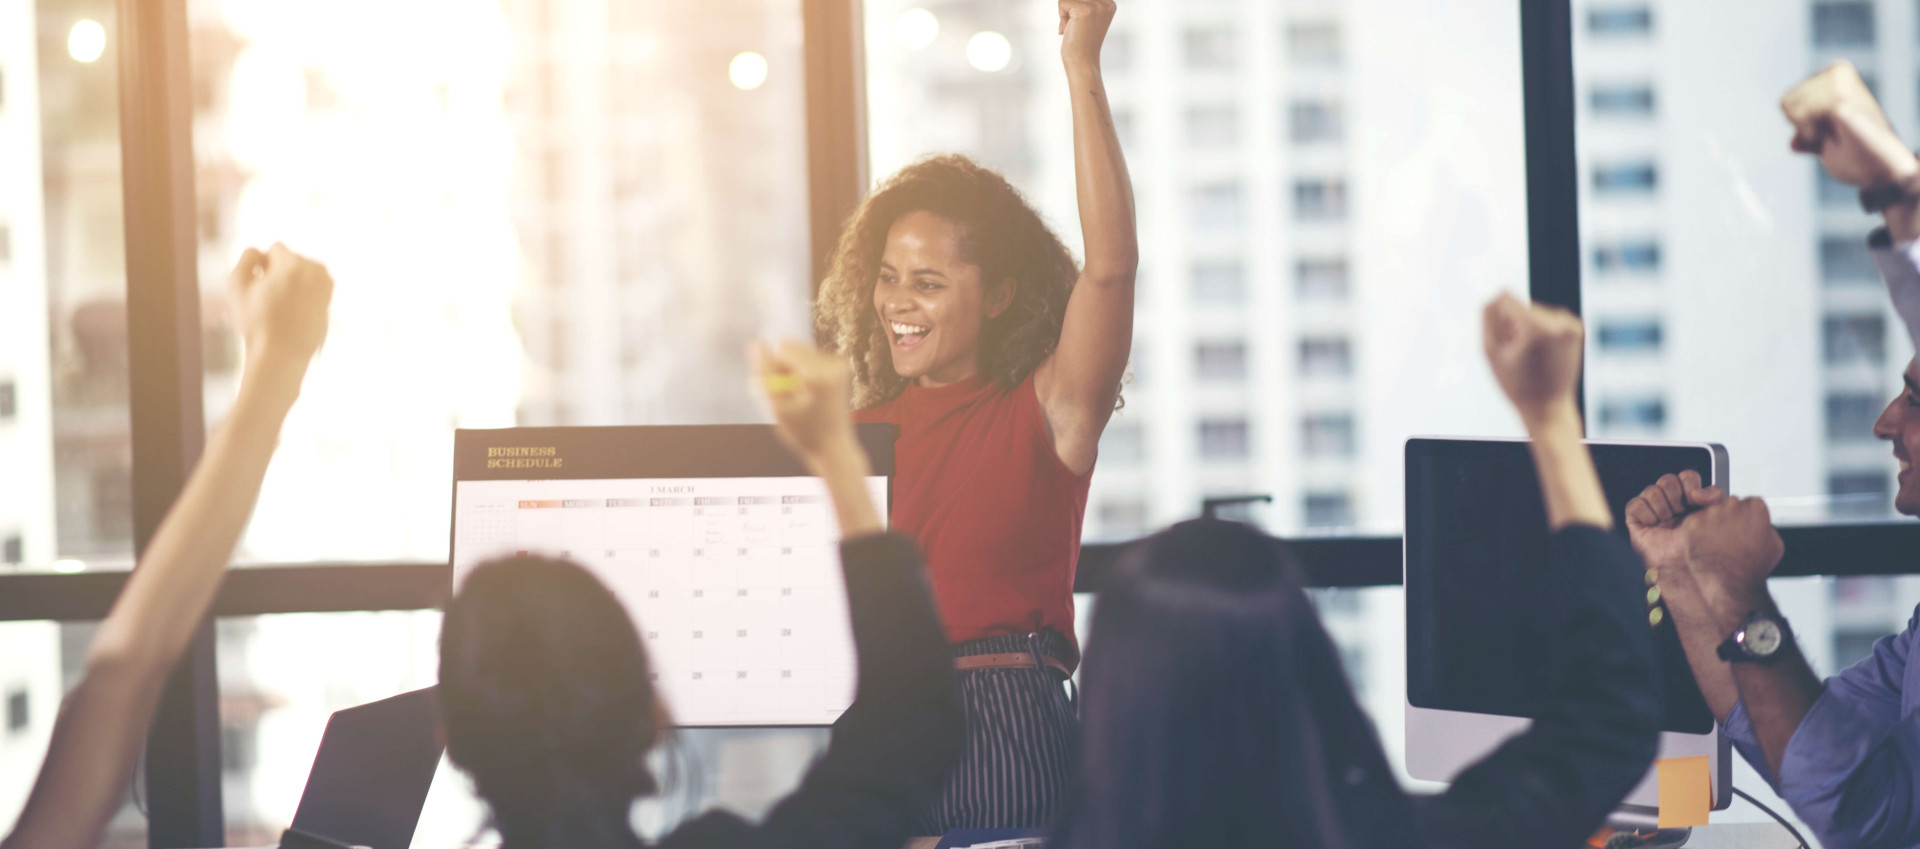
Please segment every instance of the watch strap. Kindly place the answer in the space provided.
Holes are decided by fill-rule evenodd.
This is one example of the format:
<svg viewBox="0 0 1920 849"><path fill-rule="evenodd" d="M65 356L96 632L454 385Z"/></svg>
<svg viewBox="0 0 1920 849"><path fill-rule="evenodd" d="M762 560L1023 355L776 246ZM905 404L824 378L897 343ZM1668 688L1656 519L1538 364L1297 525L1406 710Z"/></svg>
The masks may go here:
<svg viewBox="0 0 1920 849"><path fill-rule="evenodd" d="M1863 210L1868 213L1878 213L1891 206L1920 199L1920 172L1900 180L1883 182L1859 190L1859 198Z"/></svg>

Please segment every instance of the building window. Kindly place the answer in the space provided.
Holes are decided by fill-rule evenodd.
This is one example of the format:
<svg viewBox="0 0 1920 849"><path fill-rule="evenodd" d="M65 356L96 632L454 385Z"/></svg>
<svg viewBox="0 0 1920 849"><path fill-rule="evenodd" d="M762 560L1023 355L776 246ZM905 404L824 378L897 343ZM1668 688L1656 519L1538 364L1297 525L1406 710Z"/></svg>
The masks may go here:
<svg viewBox="0 0 1920 849"><path fill-rule="evenodd" d="M1240 341L1224 342L1202 342L1195 346L1195 365L1197 377L1203 381L1237 381L1245 379L1247 372L1247 354L1245 342Z"/></svg>
<svg viewBox="0 0 1920 849"><path fill-rule="evenodd" d="M1244 267L1238 261L1210 261L1197 263L1191 269L1192 296L1195 302L1204 304L1238 306L1245 301Z"/></svg>
<svg viewBox="0 0 1920 849"><path fill-rule="evenodd" d="M0 222L0 264L9 264L11 261L11 233L10 228L5 222Z"/></svg>
<svg viewBox="0 0 1920 849"><path fill-rule="evenodd" d="M12 379L0 380L0 423L11 421L17 414L17 385Z"/></svg>
<svg viewBox="0 0 1920 849"><path fill-rule="evenodd" d="M1320 143L1337 143L1343 140L1344 132L1343 106L1339 101L1330 99L1296 99L1289 106L1289 138L1296 146Z"/></svg>
<svg viewBox="0 0 1920 849"><path fill-rule="evenodd" d="M1199 423L1199 448L1201 457L1206 460L1221 461L1246 460L1250 455L1250 429L1247 421L1242 418L1229 419L1206 419Z"/></svg>
<svg viewBox="0 0 1920 849"><path fill-rule="evenodd" d="M1293 195L1295 218L1304 221L1327 221L1344 219L1347 214L1347 201L1346 184L1343 178L1303 179L1295 182Z"/></svg>
<svg viewBox="0 0 1920 849"><path fill-rule="evenodd" d="M1836 472L1829 475L1828 480L1829 512L1835 515L1852 516L1872 516L1886 513L1892 495L1887 475L1884 471L1870 470L1854 472Z"/></svg>
<svg viewBox="0 0 1920 849"><path fill-rule="evenodd" d="M1145 459L1145 442L1142 427L1138 421L1116 422L1109 426L1101 436L1099 447L1099 460L1110 463L1137 464Z"/></svg>
<svg viewBox="0 0 1920 849"><path fill-rule="evenodd" d="M1230 105L1189 107L1185 117L1187 142L1189 146L1199 148L1213 148L1230 147L1237 142L1239 134L1239 117L1237 109Z"/></svg>
<svg viewBox="0 0 1920 849"><path fill-rule="evenodd" d="M1596 271L1602 273L1627 273L1648 274L1658 272L1661 264L1661 248L1658 242L1651 240L1638 241L1624 241L1601 245L1593 251L1593 261Z"/></svg>
<svg viewBox="0 0 1920 849"><path fill-rule="evenodd" d="M1815 176L1818 202L1826 207L1858 209L1860 201L1859 189L1834 179L1823 166L1816 161L1813 165Z"/></svg>
<svg viewBox="0 0 1920 849"><path fill-rule="evenodd" d="M1635 162L1596 166L1592 176L1592 188L1596 193L1614 195L1649 194L1658 188L1658 174L1656 166L1651 162Z"/></svg>
<svg viewBox="0 0 1920 849"><path fill-rule="evenodd" d="M1855 0L1847 2L1815 2L1812 7L1813 42L1818 47L1872 47L1875 42L1875 24L1873 3Z"/></svg>
<svg viewBox="0 0 1920 849"><path fill-rule="evenodd" d="M1324 22L1296 23L1289 25L1287 34L1290 62L1295 68L1338 68L1343 60L1340 29L1338 22Z"/></svg>
<svg viewBox="0 0 1920 849"><path fill-rule="evenodd" d="M1346 377L1352 373L1352 357L1350 341L1346 336L1307 336L1299 342L1299 366L1302 376L1307 378L1326 377Z"/></svg>
<svg viewBox="0 0 1920 849"><path fill-rule="evenodd" d="M1221 183L1198 187L1192 190L1190 212L1192 228L1199 233L1225 233L1236 232L1241 228L1244 216L1242 187L1236 183Z"/></svg>
<svg viewBox="0 0 1920 849"><path fill-rule="evenodd" d="M1822 238L1820 245L1820 264L1823 281L1829 284L1874 283L1878 281L1878 270L1865 239L1854 236L1828 236Z"/></svg>
<svg viewBox="0 0 1920 849"><path fill-rule="evenodd" d="M1296 295L1303 300L1345 300L1349 293L1349 267L1346 259L1342 257L1300 259L1295 265L1295 281Z"/></svg>
<svg viewBox="0 0 1920 849"><path fill-rule="evenodd" d="M1592 8L1587 17L1589 34L1598 37L1643 36L1650 34L1652 29L1652 12L1645 4L1615 4Z"/></svg>
<svg viewBox="0 0 1920 849"><path fill-rule="evenodd" d="M1301 447L1303 455L1310 458L1348 458L1354 456L1356 443L1354 419L1350 413L1323 413L1307 416L1302 423Z"/></svg>
<svg viewBox="0 0 1920 849"><path fill-rule="evenodd" d="M1664 400L1656 397L1606 399L1600 406L1600 422L1602 427L1608 429L1655 430L1664 427L1666 415Z"/></svg>
<svg viewBox="0 0 1920 849"><path fill-rule="evenodd" d="M1601 351L1611 354L1655 354L1661 350L1663 342L1663 327L1657 319L1605 321L1599 323L1597 334L1598 347Z"/></svg>
<svg viewBox="0 0 1920 849"><path fill-rule="evenodd" d="M1611 85L1595 86L1590 93L1590 108L1594 116L1608 118L1638 118L1651 117L1655 110L1655 93L1650 85L1634 84L1630 85Z"/></svg>
<svg viewBox="0 0 1920 849"><path fill-rule="evenodd" d="M1102 501L1098 513L1101 528L1104 534L1110 537L1130 537L1144 534L1148 526L1148 508L1143 500L1135 498L1121 498Z"/></svg>
<svg viewBox="0 0 1920 849"><path fill-rule="evenodd" d="M16 565L24 562L24 541L19 533L11 533L5 537L4 541L0 541L0 563Z"/></svg>
<svg viewBox="0 0 1920 849"><path fill-rule="evenodd" d="M10 736L26 732L31 722L29 694L23 687L8 692L6 700L6 725Z"/></svg>
<svg viewBox="0 0 1920 849"><path fill-rule="evenodd" d="M1886 359L1886 332L1884 316L1876 313L1850 316L1827 316L1823 323L1823 346L1825 364L1832 366L1860 363L1879 365Z"/></svg>
<svg viewBox="0 0 1920 849"><path fill-rule="evenodd" d="M1353 513L1350 495L1343 491L1320 491L1305 493L1303 500L1304 523L1311 528L1350 527L1353 523Z"/></svg>
<svg viewBox="0 0 1920 849"><path fill-rule="evenodd" d="M1826 436L1829 443L1871 442L1875 438L1872 432L1874 425L1884 406L1884 400L1873 395L1855 392L1833 392L1826 397Z"/></svg>
<svg viewBox="0 0 1920 849"><path fill-rule="evenodd" d="M1234 30L1229 26L1190 27L1184 34L1185 61L1188 69L1199 71L1229 71L1234 69L1237 61L1237 48Z"/></svg>

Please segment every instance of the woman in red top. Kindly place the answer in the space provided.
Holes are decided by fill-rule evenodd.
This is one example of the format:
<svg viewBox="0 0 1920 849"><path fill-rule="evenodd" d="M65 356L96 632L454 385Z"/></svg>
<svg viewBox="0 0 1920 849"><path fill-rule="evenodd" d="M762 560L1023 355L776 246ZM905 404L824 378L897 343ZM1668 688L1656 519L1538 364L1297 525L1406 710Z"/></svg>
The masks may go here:
<svg viewBox="0 0 1920 849"><path fill-rule="evenodd" d="M942 797L921 823L927 834L968 827L1035 827L1047 824L1070 777L1077 716L1061 682L1079 660L1073 626L1072 586L1089 483L1100 437L1116 405L1131 345L1137 249L1131 188L1101 77L1099 51L1116 9L1113 0L1058 0L1062 55L1071 91L1078 203L1087 254L1082 269L1039 216L1003 178L959 156L937 157L908 167L881 186L851 219L820 293L820 328L852 362L861 419L899 425L892 525L915 538L927 555L934 593L954 645L957 685L968 720L968 749Z"/></svg>

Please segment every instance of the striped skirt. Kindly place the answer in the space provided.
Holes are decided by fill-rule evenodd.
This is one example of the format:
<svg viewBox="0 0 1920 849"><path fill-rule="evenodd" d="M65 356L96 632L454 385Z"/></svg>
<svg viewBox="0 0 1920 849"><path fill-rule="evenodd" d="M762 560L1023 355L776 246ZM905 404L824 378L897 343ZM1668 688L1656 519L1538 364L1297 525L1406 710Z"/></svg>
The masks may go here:
<svg viewBox="0 0 1920 849"><path fill-rule="evenodd" d="M1047 827L1065 799L1077 765L1078 712L1059 673L1043 665L1036 669L955 670L956 689L967 724L965 749L943 792L921 819L919 834L938 835L960 828L1034 828ZM1048 629L1033 635L995 636L954 646L954 657L1030 651L1063 659L1078 657L1070 640Z"/></svg>

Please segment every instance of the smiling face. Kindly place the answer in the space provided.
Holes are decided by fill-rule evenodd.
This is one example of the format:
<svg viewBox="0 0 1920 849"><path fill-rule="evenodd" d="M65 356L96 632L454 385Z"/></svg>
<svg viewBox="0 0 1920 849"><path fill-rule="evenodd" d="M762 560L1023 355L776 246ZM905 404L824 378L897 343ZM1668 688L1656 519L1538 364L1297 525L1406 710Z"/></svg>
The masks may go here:
<svg viewBox="0 0 1920 849"><path fill-rule="evenodd" d="M901 216L890 226L871 300L888 339L893 369L900 376L924 386L939 386L971 378L979 372L979 339L986 321L1005 310L1012 297L1013 285L1008 283L989 288L982 284L980 267L965 258L966 227L930 212L914 211Z"/></svg>
<svg viewBox="0 0 1920 849"><path fill-rule="evenodd" d="M1904 377L1906 385L1901 394L1893 399L1876 422L1874 428L1875 437L1892 442L1892 450L1900 466L1894 507L1901 513L1912 516L1920 516L1920 476L1915 473L1912 460L1920 450L1920 358L1908 364Z"/></svg>

